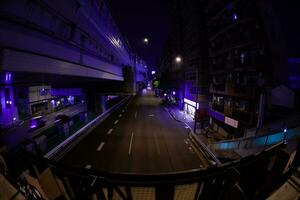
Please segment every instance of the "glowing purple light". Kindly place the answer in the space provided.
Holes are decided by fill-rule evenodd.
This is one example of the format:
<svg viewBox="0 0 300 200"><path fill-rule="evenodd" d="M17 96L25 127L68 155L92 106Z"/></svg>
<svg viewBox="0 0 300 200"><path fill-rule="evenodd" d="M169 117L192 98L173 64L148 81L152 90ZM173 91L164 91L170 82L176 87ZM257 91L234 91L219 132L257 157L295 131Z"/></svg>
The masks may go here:
<svg viewBox="0 0 300 200"><path fill-rule="evenodd" d="M31 126L30 124L30 128L36 128L38 126L36 124L32 124Z"/></svg>
<svg viewBox="0 0 300 200"><path fill-rule="evenodd" d="M156 74L156 71L151 71L152 76L153 75Z"/></svg>
<svg viewBox="0 0 300 200"><path fill-rule="evenodd" d="M176 95L176 92L174 91L171 93L174 95Z"/></svg>
<svg viewBox="0 0 300 200"><path fill-rule="evenodd" d="M233 15L233 20L237 20L238 18L237 14L235 12Z"/></svg>
<svg viewBox="0 0 300 200"><path fill-rule="evenodd" d="M167 96L166 92L165 94L164 92L164 96Z"/></svg>
<svg viewBox="0 0 300 200"><path fill-rule="evenodd" d="M5 72L5 82L6 84L11 83L11 73L7 72L6 74Z"/></svg>
<svg viewBox="0 0 300 200"><path fill-rule="evenodd" d="M288 132L287 131L286 127L284 130L284 133Z"/></svg>

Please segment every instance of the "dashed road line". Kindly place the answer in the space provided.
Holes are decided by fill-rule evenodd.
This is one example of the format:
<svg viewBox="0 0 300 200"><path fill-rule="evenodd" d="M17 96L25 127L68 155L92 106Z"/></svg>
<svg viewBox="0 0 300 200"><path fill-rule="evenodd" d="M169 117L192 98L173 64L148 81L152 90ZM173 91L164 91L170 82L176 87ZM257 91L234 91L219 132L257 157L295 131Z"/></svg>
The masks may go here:
<svg viewBox="0 0 300 200"><path fill-rule="evenodd" d="M117 120L113 123L116 124L120 121Z"/></svg>
<svg viewBox="0 0 300 200"><path fill-rule="evenodd" d="M92 165L86 165L85 168L87 169L91 169Z"/></svg>
<svg viewBox="0 0 300 200"><path fill-rule="evenodd" d="M107 135L110 135L112 133L113 129L112 128L108 130L110 131L107 132Z"/></svg>
<svg viewBox="0 0 300 200"><path fill-rule="evenodd" d="M137 112L136 110L134 117L136 120L137 116Z"/></svg>
<svg viewBox="0 0 300 200"><path fill-rule="evenodd" d="M128 153L130 156L132 148L133 138L134 133L132 131L131 136L129 147Z"/></svg>
<svg viewBox="0 0 300 200"><path fill-rule="evenodd" d="M101 142L98 147L97 150L97 151L101 151L105 143L103 142Z"/></svg>
<svg viewBox="0 0 300 200"><path fill-rule="evenodd" d="M123 117L122 116L122 114L119 114L119 118Z"/></svg>
<svg viewBox="0 0 300 200"><path fill-rule="evenodd" d="M188 148L193 155L194 153L193 148L190 146Z"/></svg>

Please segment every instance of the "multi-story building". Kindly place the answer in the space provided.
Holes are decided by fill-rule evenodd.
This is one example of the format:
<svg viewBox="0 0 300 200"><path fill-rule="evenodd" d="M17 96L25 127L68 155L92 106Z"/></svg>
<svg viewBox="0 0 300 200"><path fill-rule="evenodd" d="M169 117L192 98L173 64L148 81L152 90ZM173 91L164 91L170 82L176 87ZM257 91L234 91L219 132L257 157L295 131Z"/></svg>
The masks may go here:
<svg viewBox="0 0 300 200"><path fill-rule="evenodd" d="M180 29L182 38L176 38L183 43L180 46L183 53L184 89L184 95L183 100L185 104L184 109L197 119L205 119L207 114L210 118L210 123L214 126L220 127L222 131L238 136L242 136L246 129L255 127L259 129L269 118L269 111L278 105L274 98L274 89L283 84L288 86L289 75L284 40L280 33L281 27L272 8L272 2L268 0L262 1L219 0L183 1L177 0L175 5L180 5L179 14L173 17L180 17L181 24ZM280 105L292 109L293 103L286 106ZM282 90L290 90L288 87ZM283 98L292 98L292 96Z"/></svg>

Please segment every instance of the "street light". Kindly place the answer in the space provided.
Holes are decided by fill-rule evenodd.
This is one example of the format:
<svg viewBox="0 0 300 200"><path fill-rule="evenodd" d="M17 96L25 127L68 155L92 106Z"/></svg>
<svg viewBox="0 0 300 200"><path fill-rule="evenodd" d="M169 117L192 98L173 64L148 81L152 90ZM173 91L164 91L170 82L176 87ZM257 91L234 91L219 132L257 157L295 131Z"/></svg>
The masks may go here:
<svg viewBox="0 0 300 200"><path fill-rule="evenodd" d="M175 59L176 63L181 63L182 62L182 58L179 56L178 55Z"/></svg>
<svg viewBox="0 0 300 200"><path fill-rule="evenodd" d="M147 45L149 43L149 39L148 38L144 38L143 42Z"/></svg>

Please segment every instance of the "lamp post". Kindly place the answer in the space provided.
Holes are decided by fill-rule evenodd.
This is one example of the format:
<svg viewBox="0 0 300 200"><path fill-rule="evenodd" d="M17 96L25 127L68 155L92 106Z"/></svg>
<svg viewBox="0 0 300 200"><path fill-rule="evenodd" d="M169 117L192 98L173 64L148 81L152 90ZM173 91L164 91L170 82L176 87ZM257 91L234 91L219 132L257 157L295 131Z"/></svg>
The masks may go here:
<svg viewBox="0 0 300 200"><path fill-rule="evenodd" d="M196 133L197 119L197 110L199 109L198 98L199 91L198 76L198 67L196 67L196 102L195 100L196 104L196 107L194 115L194 133Z"/></svg>
<svg viewBox="0 0 300 200"><path fill-rule="evenodd" d="M149 40L146 36L143 40L143 43L147 45L148 45L149 41Z"/></svg>
<svg viewBox="0 0 300 200"><path fill-rule="evenodd" d="M181 64L182 60L181 56L177 56L175 59L175 62L179 64L180 62Z"/></svg>

